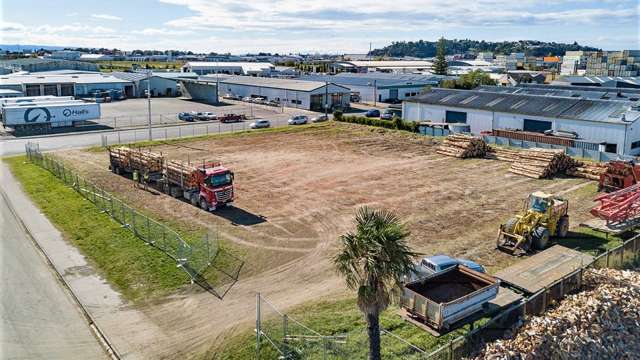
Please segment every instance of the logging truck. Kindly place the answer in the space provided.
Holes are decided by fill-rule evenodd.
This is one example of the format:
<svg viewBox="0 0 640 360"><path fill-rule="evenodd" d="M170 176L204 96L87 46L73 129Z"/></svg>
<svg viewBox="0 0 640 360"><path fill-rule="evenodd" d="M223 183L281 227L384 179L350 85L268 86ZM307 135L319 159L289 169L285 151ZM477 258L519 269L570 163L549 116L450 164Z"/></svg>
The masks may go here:
<svg viewBox="0 0 640 360"><path fill-rule="evenodd" d="M108 148L111 171L117 174L131 173L138 172L138 179L148 179L149 185L170 195L175 198L183 198L195 206L199 206L206 211L213 211L220 207L229 205L234 201L235 195L233 185L234 173L217 162L205 161L199 164L185 163L166 159L163 155L143 150L137 150L124 147Z"/></svg>

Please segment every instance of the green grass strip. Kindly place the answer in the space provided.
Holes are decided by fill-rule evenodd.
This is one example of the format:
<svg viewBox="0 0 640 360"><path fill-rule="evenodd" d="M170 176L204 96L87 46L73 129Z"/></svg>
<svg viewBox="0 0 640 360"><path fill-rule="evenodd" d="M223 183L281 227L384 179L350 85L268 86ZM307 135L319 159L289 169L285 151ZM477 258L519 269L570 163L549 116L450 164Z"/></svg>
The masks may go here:
<svg viewBox="0 0 640 360"><path fill-rule="evenodd" d="M23 189L55 226L63 233L64 237L81 251L95 267L102 276L129 300L138 303L154 299L172 292L189 282L188 276L176 266L176 262L154 247L147 245L128 230L122 227L106 213L101 213L97 207L64 184L51 173L28 161L25 156L4 159L17 179L21 182Z"/></svg>

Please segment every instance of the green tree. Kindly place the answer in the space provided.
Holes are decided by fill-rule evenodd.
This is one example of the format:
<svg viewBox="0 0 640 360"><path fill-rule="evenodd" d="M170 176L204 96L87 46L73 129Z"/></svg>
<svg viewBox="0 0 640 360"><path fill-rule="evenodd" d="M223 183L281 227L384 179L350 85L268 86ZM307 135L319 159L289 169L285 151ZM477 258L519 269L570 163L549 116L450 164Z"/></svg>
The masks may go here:
<svg viewBox="0 0 640 360"><path fill-rule="evenodd" d="M472 89L478 86L483 85L496 85L496 81L492 79L489 74L484 72L480 70L475 70L463 75L462 75L458 81L456 81L456 88L467 89Z"/></svg>
<svg viewBox="0 0 640 360"><path fill-rule="evenodd" d="M445 57L446 51L445 40L442 36L438 42L437 47L437 51L436 58L433 64L433 72L438 75L447 75L447 62Z"/></svg>
<svg viewBox="0 0 640 360"><path fill-rule="evenodd" d="M411 234L400 222L396 215L386 210L374 210L366 207L362 207L356 211L356 231L340 236L341 248L338 254L332 259L338 273L343 276L349 288L357 291L357 305L364 315L366 320L369 339L369 360L380 360L380 337L379 316L389 305L392 291L400 282L400 277L412 271L412 261L418 254L412 251L405 240Z"/></svg>

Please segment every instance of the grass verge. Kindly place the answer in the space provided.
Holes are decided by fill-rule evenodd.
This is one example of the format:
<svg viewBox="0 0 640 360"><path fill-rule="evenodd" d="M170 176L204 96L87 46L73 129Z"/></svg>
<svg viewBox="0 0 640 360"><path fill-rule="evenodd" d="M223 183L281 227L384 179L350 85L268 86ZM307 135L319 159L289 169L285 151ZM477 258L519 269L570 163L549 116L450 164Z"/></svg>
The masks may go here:
<svg viewBox="0 0 640 360"><path fill-rule="evenodd" d="M112 284L128 299L136 303L148 301L170 293L189 282L187 275L177 267L173 260L154 247L147 245L128 230L122 227L107 214L101 212L91 203L60 181L51 173L27 161L24 156L3 159L9 166L13 174L21 183L23 189L49 219L63 234L65 238L82 252L108 282Z"/></svg>
<svg viewBox="0 0 640 360"><path fill-rule="evenodd" d="M366 325L361 312L357 308L355 298L348 298L340 300L325 300L308 303L295 308L287 314L289 316L288 327L290 334L302 334L302 329L290 319L294 319L323 335L347 335L347 340L345 344L338 344L330 355L340 355L336 358L362 359L366 358L368 353L368 338L366 332ZM437 338L417 327L404 321L396 312L399 308L392 306L381 314L381 327L406 340L415 346L427 351L432 350L469 331L469 325ZM211 349L203 358L224 360L239 359L254 359L256 354L256 332L252 329L229 336L221 345ZM383 335L381 341L382 357L391 359L402 358L418 358L418 352L412 350L404 343L388 335ZM282 337L283 329L281 318L277 318L263 322L262 330L274 337ZM308 346L293 343L297 348L304 349L300 357L306 359L322 359L323 355L320 344ZM262 341L260 359L278 359L279 353L267 341ZM268 309L263 309L263 314L269 315ZM483 319L475 323L478 325L487 319Z"/></svg>

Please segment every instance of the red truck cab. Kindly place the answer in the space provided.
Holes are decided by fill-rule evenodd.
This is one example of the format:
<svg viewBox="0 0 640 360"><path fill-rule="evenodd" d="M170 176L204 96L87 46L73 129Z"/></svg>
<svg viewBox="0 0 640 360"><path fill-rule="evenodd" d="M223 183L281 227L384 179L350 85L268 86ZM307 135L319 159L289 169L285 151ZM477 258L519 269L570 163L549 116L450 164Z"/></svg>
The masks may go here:
<svg viewBox="0 0 640 360"><path fill-rule="evenodd" d="M217 163L211 165L200 169L201 176L202 181L199 181L199 204L201 208L208 211L212 211L221 206L230 205L234 200L234 193L233 184L234 176L233 172Z"/></svg>

